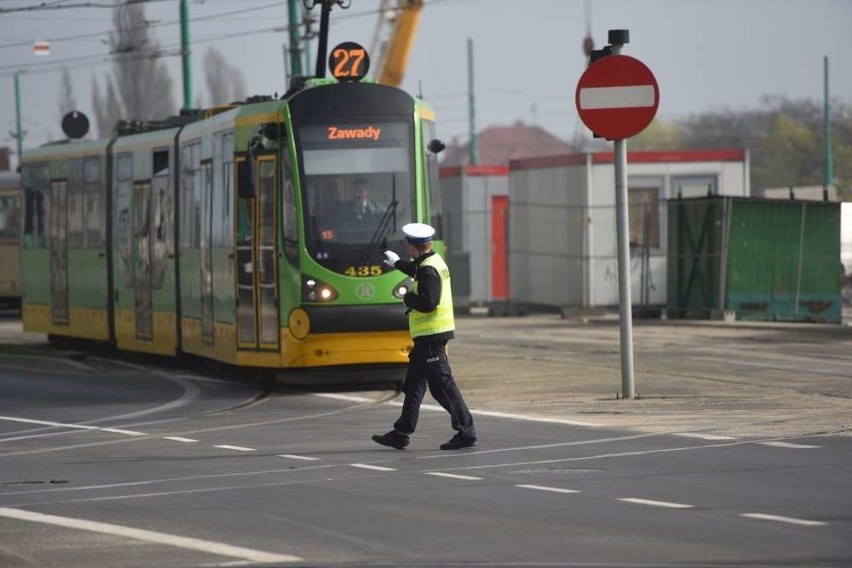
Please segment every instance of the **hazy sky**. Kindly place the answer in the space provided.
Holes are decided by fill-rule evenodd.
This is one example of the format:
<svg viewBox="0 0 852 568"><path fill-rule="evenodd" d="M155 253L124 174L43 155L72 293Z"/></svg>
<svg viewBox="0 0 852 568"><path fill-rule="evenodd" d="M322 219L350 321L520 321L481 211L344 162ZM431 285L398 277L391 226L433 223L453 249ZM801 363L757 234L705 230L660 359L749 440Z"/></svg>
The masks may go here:
<svg viewBox="0 0 852 568"><path fill-rule="evenodd" d="M467 37L474 40L478 128L521 120L543 127L566 139L582 130L574 106L574 90L586 63L580 46L589 24L597 47L605 44L608 29L629 28L632 42L623 51L646 62L658 79L661 96L658 116L669 120L709 110L758 108L763 94L823 100L823 56L830 57L831 97L852 105L852 0L430 0L424 9L403 87L414 94L421 90L437 109L439 137L467 139ZM91 88L93 76L101 80L110 67L107 47L103 42L113 23L110 8L69 8L0 14L0 145L16 146L8 131L15 129L13 71L28 70L20 76L26 148L60 136L58 104L62 61L71 69L77 107L92 119ZM231 64L242 68L250 94L284 93L283 47L287 32L273 30L287 25L286 0L189 0L195 94L203 94L202 55L211 44L223 51ZM329 46L352 39L369 48L376 25L379 0L352 0L349 10L334 9ZM173 53L180 43L179 0L152 0L145 6L153 34L167 52ZM107 4L111 0L0 0L0 9L53 4ZM180 57L166 57L174 83L175 104L182 102ZM52 39L49 57L33 56L32 41ZM64 39L86 34L102 34L91 37ZM215 17L239 9L241 13Z"/></svg>

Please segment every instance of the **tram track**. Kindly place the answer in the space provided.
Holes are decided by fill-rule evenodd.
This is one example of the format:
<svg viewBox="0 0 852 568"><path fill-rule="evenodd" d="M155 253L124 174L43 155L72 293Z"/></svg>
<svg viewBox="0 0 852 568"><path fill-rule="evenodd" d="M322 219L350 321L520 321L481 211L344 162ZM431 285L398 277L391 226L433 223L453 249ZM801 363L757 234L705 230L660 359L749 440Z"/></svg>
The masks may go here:
<svg viewBox="0 0 852 568"><path fill-rule="evenodd" d="M231 431L249 428L307 421L352 413L372 408L390 401L398 397L398 392L394 391L369 402L363 402L343 408L313 413L306 415L202 428L161 432L154 434L145 433L141 435L119 439L90 442L45 448L0 453L0 458L24 455L32 455L105 446L170 437L183 437L194 436L216 432ZM142 428L146 426L153 426L181 420L191 420L204 414L196 414L191 416L180 417L129 424L113 425L114 427L131 428ZM0 438L0 443L9 440ZM70 431L63 434L80 433Z"/></svg>

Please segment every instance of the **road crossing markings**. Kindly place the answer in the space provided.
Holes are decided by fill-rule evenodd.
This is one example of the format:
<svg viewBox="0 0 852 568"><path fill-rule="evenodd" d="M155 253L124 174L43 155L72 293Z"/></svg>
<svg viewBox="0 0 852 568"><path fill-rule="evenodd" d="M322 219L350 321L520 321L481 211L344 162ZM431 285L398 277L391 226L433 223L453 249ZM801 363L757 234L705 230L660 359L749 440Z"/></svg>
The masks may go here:
<svg viewBox="0 0 852 568"><path fill-rule="evenodd" d="M780 522L804 526L821 526L829 524L827 522L815 521L775 515L757 513L741 514L742 518L743 517L772 521Z"/></svg>
<svg viewBox="0 0 852 568"><path fill-rule="evenodd" d="M439 472L425 472L425 475L463 480L482 480L482 478L472 476Z"/></svg>
<svg viewBox="0 0 852 568"><path fill-rule="evenodd" d="M226 449L244 452L256 451L256 448L250 448L241 446L227 445L216 445L215 448Z"/></svg>
<svg viewBox="0 0 852 568"><path fill-rule="evenodd" d="M290 459L310 461L317 461L321 460L321 458L305 456L296 455L288 454L281 454L276 456Z"/></svg>
<svg viewBox="0 0 852 568"><path fill-rule="evenodd" d="M370 470L387 472L388 471L397 471L397 469L388 467L359 463L355 463L351 464L348 464L352 467Z"/></svg>
<svg viewBox="0 0 852 568"><path fill-rule="evenodd" d="M717 435L686 432L687 433L675 433L674 435L682 437L693 438L701 439L711 441L733 440L737 439L736 438L728 436Z"/></svg>
<svg viewBox="0 0 852 568"><path fill-rule="evenodd" d="M809 445L792 443L788 442L778 441L767 441L765 442L757 442L758 444L767 446L790 449L810 449L819 448L822 446L814 445Z"/></svg>
<svg viewBox="0 0 852 568"><path fill-rule="evenodd" d="M669 508L682 509L694 508L693 505L670 502L651 500L636 498L620 498L617 500L630 503Z"/></svg>
<svg viewBox="0 0 852 568"><path fill-rule="evenodd" d="M580 493L580 491L576 490L560 488L535 485L516 485L516 487L520 488L536 490L551 492L560 493Z"/></svg>
<svg viewBox="0 0 852 568"><path fill-rule="evenodd" d="M166 436L168 437L163 437L163 439L179 442L188 443L194 443L198 442L198 440L189 438L174 436Z"/></svg>
<svg viewBox="0 0 852 568"><path fill-rule="evenodd" d="M135 540L187 549L259 563L293 562L302 561L301 557L273 553L194 538L178 536L159 532L100 522L33 512L11 508L0 508L0 516L14 519L118 536Z"/></svg>

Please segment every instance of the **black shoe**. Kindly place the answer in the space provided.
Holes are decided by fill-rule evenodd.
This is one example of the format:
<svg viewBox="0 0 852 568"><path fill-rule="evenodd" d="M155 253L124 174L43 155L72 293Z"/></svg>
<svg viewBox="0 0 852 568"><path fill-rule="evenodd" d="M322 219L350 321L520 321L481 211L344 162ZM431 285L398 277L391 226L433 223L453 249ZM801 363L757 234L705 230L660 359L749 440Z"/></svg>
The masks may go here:
<svg viewBox="0 0 852 568"><path fill-rule="evenodd" d="M455 436L445 443L440 446L440 450L454 450L474 447L476 444L476 439L468 437L458 432Z"/></svg>
<svg viewBox="0 0 852 568"><path fill-rule="evenodd" d="M384 434L372 436L372 440L382 445L394 448L401 451L409 445L409 437L406 435L398 432L394 430Z"/></svg>

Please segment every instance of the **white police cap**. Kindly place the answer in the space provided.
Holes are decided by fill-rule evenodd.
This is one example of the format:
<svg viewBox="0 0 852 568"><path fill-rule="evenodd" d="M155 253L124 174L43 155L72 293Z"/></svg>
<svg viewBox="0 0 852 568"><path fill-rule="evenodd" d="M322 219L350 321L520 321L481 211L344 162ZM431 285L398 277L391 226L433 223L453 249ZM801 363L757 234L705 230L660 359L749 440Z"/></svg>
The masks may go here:
<svg viewBox="0 0 852 568"><path fill-rule="evenodd" d="M430 242L435 232L435 228L423 223L410 223L403 226L402 230L407 241L412 244L420 244Z"/></svg>

